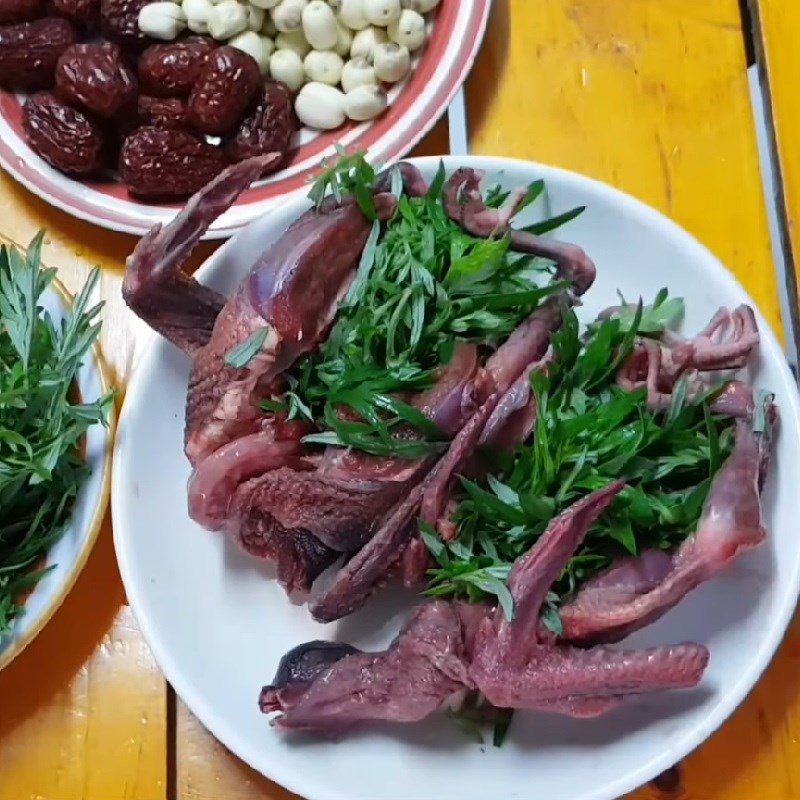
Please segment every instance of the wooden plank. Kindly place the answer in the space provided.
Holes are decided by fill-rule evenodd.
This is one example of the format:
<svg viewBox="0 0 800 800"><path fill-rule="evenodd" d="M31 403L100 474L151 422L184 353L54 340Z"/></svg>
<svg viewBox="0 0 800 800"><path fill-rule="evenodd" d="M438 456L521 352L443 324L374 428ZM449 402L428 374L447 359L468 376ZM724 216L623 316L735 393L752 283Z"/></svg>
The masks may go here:
<svg viewBox="0 0 800 800"><path fill-rule="evenodd" d="M745 53L737 0L518 0L497 0L485 44L477 60L467 93L473 152L539 160L576 170L616 185L660 209L697 236L733 270L780 334L778 294L772 265L746 74Z"/></svg>
<svg viewBox="0 0 800 800"><path fill-rule="evenodd" d="M297 796L265 778L241 761L212 737L180 700L177 705L176 740L178 744L177 753L177 777L178 781L177 796L183 800L301 800Z"/></svg>
<svg viewBox="0 0 800 800"><path fill-rule="evenodd" d="M766 800L796 800L800 795L800 686L797 679L800 674L800 625L796 619L778 653L762 679L745 702L712 738L686 759L681 768L681 780L671 797L682 796L707 800L749 800L759 798Z"/></svg>
<svg viewBox="0 0 800 800"><path fill-rule="evenodd" d="M797 89L800 71L800 4L783 0L749 0L755 29L757 57L770 108L774 139L780 172L780 199L783 203L788 240L786 244L788 269L792 270L797 292L796 270L800 253L800 96Z"/></svg>
<svg viewBox="0 0 800 800"><path fill-rule="evenodd" d="M66 601L36 640L0 675L0 800L166 800L166 685L125 603L113 550L109 515L90 559ZM101 345L120 389L133 361L139 327L120 299L122 266L136 239L104 231L52 208L0 172L0 234L25 245L42 226L48 229L44 257L71 291L79 288L93 264L103 267L97 295L106 301Z"/></svg>
<svg viewBox="0 0 800 800"><path fill-rule="evenodd" d="M67 600L38 638L0 674L0 800L166 800L166 686L125 602L114 557L108 520L88 563Z"/></svg>
<svg viewBox="0 0 800 800"><path fill-rule="evenodd" d="M711 248L740 279L780 336L779 302L769 243L747 81L741 22L736 0L607 0L601 4L588 0L513 0L497 4L489 39L476 64L475 75L501 75L496 82L473 79L468 90L474 152L510 155L561 165L612 183L666 212ZM800 632L795 624L774 662L752 695L723 728L675 770L630 797L635 799L681 797L709 800L744 800L754 797L787 800L800 796L800 702L796 686L800 653Z"/></svg>

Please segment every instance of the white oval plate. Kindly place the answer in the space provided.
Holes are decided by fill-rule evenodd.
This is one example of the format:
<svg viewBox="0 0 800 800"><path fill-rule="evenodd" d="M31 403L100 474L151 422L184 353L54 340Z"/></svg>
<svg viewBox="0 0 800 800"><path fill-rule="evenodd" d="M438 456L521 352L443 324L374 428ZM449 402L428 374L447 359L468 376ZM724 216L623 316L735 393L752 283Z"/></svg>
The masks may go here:
<svg viewBox="0 0 800 800"><path fill-rule="evenodd" d="M391 88L389 109L373 121L361 124L347 123L336 130L320 133L305 128L295 136L293 155L288 166L248 189L231 208L212 225L205 238L225 238L292 196L305 193L307 181L318 168L321 158L334 154L334 145L343 145L349 150L366 150L372 163L392 161L410 151L431 128L444 112L471 69L485 31L491 0L441 0L429 24L429 39L407 80ZM63 174L49 165L27 145L22 129L22 105L25 97L0 88L0 164L29 189L50 203L75 216L113 230L142 234L155 224L169 221L182 204L144 202L130 195L124 185L113 179L78 180Z"/></svg>
<svg viewBox="0 0 800 800"><path fill-rule="evenodd" d="M14 622L10 633L0 638L0 669L10 663L40 632L62 603L84 566L98 535L108 504L111 476L111 464L114 421L114 409L109 412L108 427L93 424L86 433L86 459L91 471L76 499L70 521L63 535L50 549L42 567L55 565L53 569L40 580L25 602L23 612ZM95 345L78 371L77 380L81 397L95 399L109 391L110 386L99 346ZM73 299L60 282L55 281L42 295L41 304L51 315L57 326L64 317Z"/></svg>
<svg viewBox="0 0 800 800"><path fill-rule="evenodd" d="M387 644L413 597L381 595L352 618L326 626L313 622L305 608L289 601L267 567L243 555L221 535L204 531L186 516L186 482L191 471L182 451L184 407L189 361L163 340L153 344L130 383L119 432L112 491L115 543L128 598L161 667L187 705L225 745L259 771L310 800L479 800L494 796L509 800L611 800L643 783L675 763L710 735L745 697L769 661L784 632L798 596L800 557L796 533L797 478L800 473L800 423L797 392L780 347L763 317L756 312L763 340L753 376L757 384L774 390L782 419L763 503L771 535L766 546L741 558L725 575L700 587L663 619L630 640L638 644L698 641L711 648L711 664L698 689L632 699L620 710L590 722L532 713L518 713L505 746L480 748L442 717L411 726L373 727L336 741L308 736L289 738L270 727L256 705L259 688L273 677L279 658L291 647L312 639L342 639L366 648ZM628 298L652 298L663 285L686 300L685 331L697 332L721 304L753 303L739 284L709 251L661 214L611 187L565 171L508 158L445 158L448 171L465 164L487 170L486 186L498 181L508 189L544 177L551 214L585 203L587 211L564 229L561 235L584 246L598 264L598 277L580 313L587 318L617 301L618 286ZM305 207L297 200L249 226L212 257L197 275L218 290L230 293L257 256ZM431 178L439 161L421 158L415 162Z"/></svg>

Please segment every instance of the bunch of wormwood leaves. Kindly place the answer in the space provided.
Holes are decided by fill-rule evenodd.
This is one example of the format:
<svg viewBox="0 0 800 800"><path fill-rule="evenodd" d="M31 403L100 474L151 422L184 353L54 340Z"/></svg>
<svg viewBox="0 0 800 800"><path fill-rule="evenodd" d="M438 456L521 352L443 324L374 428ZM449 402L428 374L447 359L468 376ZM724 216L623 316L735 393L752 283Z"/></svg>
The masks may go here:
<svg viewBox="0 0 800 800"><path fill-rule="evenodd" d="M34 585L48 570L35 568L51 544L59 538L66 527L74 499L88 471L80 452L81 439L89 426L104 421L114 396L110 394L88 404L77 401L74 378L84 356L98 335L100 324L96 319L102 304L89 307L89 300L100 274L94 270L63 321L57 327L38 301L56 273L41 266L40 259L43 231L31 243L25 256L13 246L0 246L0 635L7 632L13 619L22 612L21 594Z"/></svg>
<svg viewBox="0 0 800 800"><path fill-rule="evenodd" d="M632 349L636 335L655 335L682 315L682 301L668 298L663 289L652 306L625 309L614 317L592 324L581 338L578 320L572 311L552 340L554 360L546 372L533 373L531 383L537 407L537 419L531 437L511 454L499 456L485 481L477 482L461 477L462 496L455 516L458 537L446 544L430 528L421 531L438 564L431 572L427 594L438 597L461 596L477 601L493 594L511 618L514 604L505 582L514 561L535 543L553 516L583 496L623 476L628 483L601 516L548 594L542 620L557 633L561 633L557 606L587 580L619 556L636 554L647 548L672 549L694 531L713 476L732 447L731 420L711 413L709 403L721 387L688 402L685 381L678 381L669 410L655 412L646 406L646 390L626 391L615 384L616 371Z"/></svg>
<svg viewBox="0 0 800 800"><path fill-rule="evenodd" d="M265 410L287 411L290 418L306 418L323 430L305 437L307 442L349 446L375 455L409 458L421 457L446 446L440 431L420 411L400 398L403 393L420 391L434 383L437 368L449 361L458 340L496 347L547 297L565 286L552 280L552 264L534 257L512 253L508 236L486 239L471 236L446 215L441 196L446 177L442 163L424 198L403 195L400 172L392 172L391 188L398 200L397 214L383 226L376 218L372 190L376 175L361 153L342 156L318 178L309 195L319 206L329 192L338 200L352 194L366 216L374 221L355 278L327 338L318 350L303 358L286 373L289 391L261 403ZM536 234L551 230L580 213L579 208L527 228ZM544 183L538 180L530 185L522 207L532 204L544 191ZM508 195L496 189L487 194L487 202L497 208ZM231 356L248 356L249 349L228 355L229 364ZM411 427L416 431L414 436L400 435Z"/></svg>

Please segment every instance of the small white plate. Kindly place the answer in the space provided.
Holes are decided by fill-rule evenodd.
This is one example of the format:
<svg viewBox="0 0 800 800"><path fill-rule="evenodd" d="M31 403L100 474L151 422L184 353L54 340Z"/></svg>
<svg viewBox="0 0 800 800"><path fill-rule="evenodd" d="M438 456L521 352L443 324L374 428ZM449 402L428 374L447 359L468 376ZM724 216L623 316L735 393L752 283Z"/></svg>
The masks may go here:
<svg viewBox="0 0 800 800"><path fill-rule="evenodd" d="M781 419L763 502L771 535L766 546L741 558L725 575L700 587L664 618L630 640L634 644L697 641L710 647L711 663L698 689L636 698L611 714L589 722L533 713L518 713L504 747L480 749L445 719L430 719L414 726L375 726L336 741L312 736L288 737L270 727L256 705L259 688L272 679L280 657L291 647L311 639L341 639L366 648L387 644L414 597L398 593L380 595L354 617L327 626L314 623L305 608L289 601L267 567L239 553L222 535L205 531L186 516L186 482L191 471L182 451L188 360L163 340L153 344L130 383L118 436L112 495L116 549L129 600L162 669L188 706L225 745L259 771L310 800L479 800L494 796L509 800L611 800L638 786L678 761L710 735L744 698L771 659L795 607L800 581L800 549L797 545L797 483L800 472L800 412L795 384L774 334L757 311L762 342L752 378L775 393ZM719 306L753 302L712 253L661 214L611 187L562 170L505 158L445 158L448 172L463 164L487 170L486 186L499 181L508 189L544 177L550 214L586 204L586 212L558 233L586 248L598 265L598 277L580 313L587 319L617 301L617 287L629 298L653 298L661 286L686 299L685 331L699 331ZM306 206L297 199L242 231L204 265L197 277L219 290L230 293L255 259ZM415 162L430 179L439 161L421 158Z"/></svg>
<svg viewBox="0 0 800 800"><path fill-rule="evenodd" d="M0 638L0 669L6 666L36 637L60 606L83 568L99 533L108 504L111 478L112 445L115 420L113 407L109 412L108 427L93 425L87 430L85 441L85 452L90 473L77 496L69 523L63 535L50 549L42 567L55 565L51 571L40 580L25 602L23 612L14 622L10 633ZM110 385L105 364L99 346L95 343L77 374L77 380L80 396L89 399L98 398L109 391ZM57 326L65 316L74 299L57 279L44 291L40 303L50 314Z"/></svg>
<svg viewBox="0 0 800 800"><path fill-rule="evenodd" d="M469 73L484 35L492 0L441 0L429 25L429 38L408 79L390 89L390 108L373 121L366 123L348 123L335 130L319 133L305 128L296 135L291 161L286 167L246 190L233 206L212 225L205 238L225 238L292 196L306 193L308 180L318 169L321 158L332 155L337 144L351 150L366 150L372 164L393 161L411 150L438 120ZM125 186L112 178L79 180L63 174L49 165L27 145L22 128L22 105L26 97L0 88L0 163L11 175L48 202L75 216L113 230L143 235L154 224L170 220L182 204L144 202L130 195Z"/></svg>

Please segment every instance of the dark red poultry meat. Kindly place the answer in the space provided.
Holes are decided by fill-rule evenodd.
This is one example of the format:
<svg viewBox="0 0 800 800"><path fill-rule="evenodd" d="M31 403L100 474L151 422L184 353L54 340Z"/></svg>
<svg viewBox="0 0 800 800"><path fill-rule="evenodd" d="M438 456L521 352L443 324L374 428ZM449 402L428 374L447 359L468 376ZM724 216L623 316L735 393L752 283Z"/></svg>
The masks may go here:
<svg viewBox="0 0 800 800"><path fill-rule="evenodd" d="M309 448L300 441L307 431L259 408L259 400L272 391L288 368L324 340L353 278L372 225L351 197L337 203L330 197L294 222L256 261L249 274L228 301L180 272L183 261L207 228L261 172L272 156L263 156L231 166L194 197L174 221L144 237L128 261L123 297L135 312L193 359L187 396L185 450L195 470L188 489L191 516L207 528L227 531L251 554L277 562L279 577L288 589L307 590L318 574L343 554L351 558L334 583L311 607L318 619L333 619L358 607L395 566L412 535L410 522L422 505L425 515L437 515L456 471L477 445L485 424L528 365L542 357L565 308L594 281L594 266L580 249L570 246L554 260L565 288L538 308L488 359L480 358L474 343L458 343L449 362L440 369L434 385L409 400L453 440L445 455L411 459L388 458L339 447ZM386 172L374 183L374 203L379 219L388 219L397 207ZM424 194L429 188L416 168L404 163L397 170L409 195ZM258 350L243 368L231 365L226 355L254 340ZM480 174L469 172L472 208L482 203L478 186ZM445 199L456 190L453 177L444 190ZM467 219L460 220L468 231L474 228Z"/></svg>

